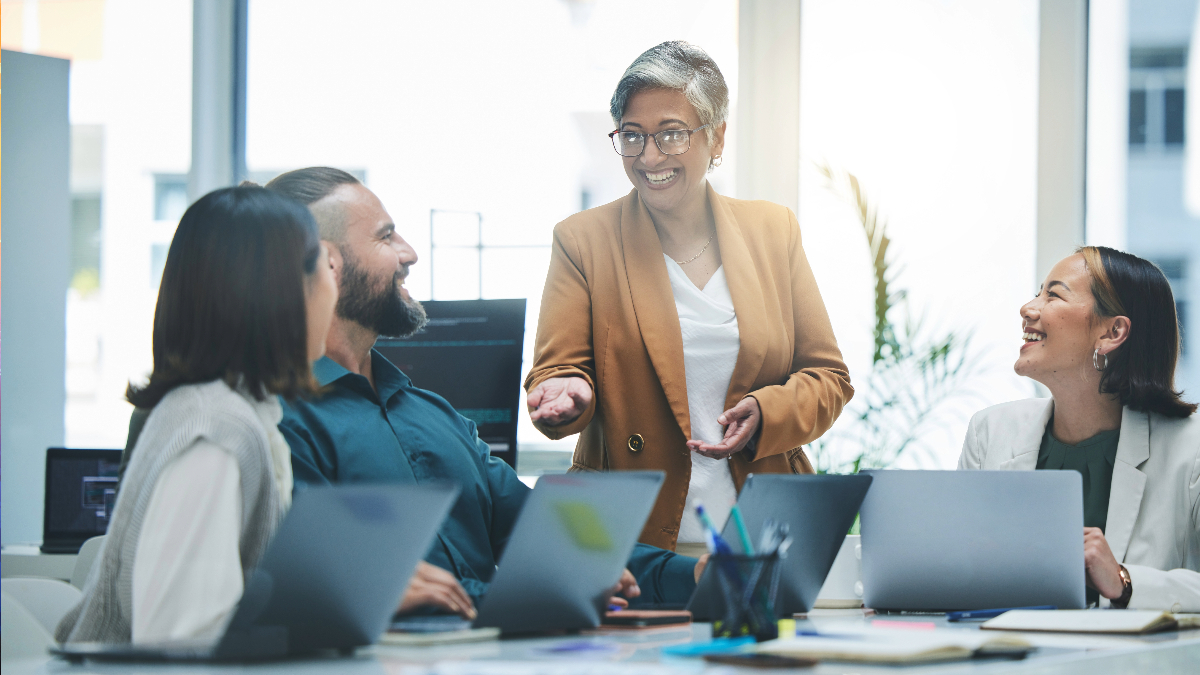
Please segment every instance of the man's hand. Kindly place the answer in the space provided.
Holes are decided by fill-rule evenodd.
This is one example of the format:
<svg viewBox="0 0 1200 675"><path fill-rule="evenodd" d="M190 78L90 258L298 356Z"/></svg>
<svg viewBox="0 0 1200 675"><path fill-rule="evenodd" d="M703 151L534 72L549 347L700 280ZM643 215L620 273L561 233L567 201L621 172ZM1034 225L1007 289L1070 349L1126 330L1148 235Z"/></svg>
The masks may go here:
<svg viewBox="0 0 1200 675"><path fill-rule="evenodd" d="M609 604L618 606L623 608L628 607L628 602L625 598L634 598L640 596L641 592L635 578L629 570L624 569L620 578L610 591L610 596Z"/></svg>
<svg viewBox="0 0 1200 675"><path fill-rule="evenodd" d="M593 396L592 388L583 378L568 376L547 379L534 388L527 396L527 407L532 421L550 426L560 426L576 419L590 406Z"/></svg>
<svg viewBox="0 0 1200 675"><path fill-rule="evenodd" d="M687 448L701 455L714 459L724 459L744 449L761 426L761 410L755 398L747 396L732 408L722 413L717 421L726 428L724 437L720 443L714 445L698 440L687 440Z"/></svg>
<svg viewBox="0 0 1200 675"><path fill-rule="evenodd" d="M709 560L709 554L704 554L699 558L697 563L694 568L694 575L696 583L698 584Z"/></svg>
<svg viewBox="0 0 1200 675"><path fill-rule="evenodd" d="M418 566L406 589L398 610L401 614L423 606L433 606L448 610L468 619L475 619L476 613L472 601L452 574L441 568L422 561Z"/></svg>
<svg viewBox="0 0 1200 675"><path fill-rule="evenodd" d="M1112 552L1101 529L1092 527L1084 527L1084 549L1086 577L1087 585L1095 589L1103 596L1111 600L1120 597L1124 589L1124 585L1119 572L1119 564Z"/></svg>

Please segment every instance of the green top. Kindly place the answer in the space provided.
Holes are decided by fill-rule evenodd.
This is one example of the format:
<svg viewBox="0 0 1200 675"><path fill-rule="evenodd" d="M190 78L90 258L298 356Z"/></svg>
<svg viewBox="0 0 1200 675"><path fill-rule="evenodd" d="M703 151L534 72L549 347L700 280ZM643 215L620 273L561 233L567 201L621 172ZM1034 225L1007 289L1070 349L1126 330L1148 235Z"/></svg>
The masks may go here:
<svg viewBox="0 0 1200 675"><path fill-rule="evenodd" d="M1068 445L1054 438L1050 430L1051 425L1047 425L1041 444L1036 469L1041 470L1076 470L1083 476L1084 527L1096 527L1105 530L1111 489L1113 469L1121 430L1104 431L1075 445ZM1098 602L1098 591L1089 587L1086 592L1089 605Z"/></svg>
<svg viewBox="0 0 1200 675"><path fill-rule="evenodd" d="M1082 473L1083 481L1084 526L1105 530L1112 480L1112 475L1120 434L1120 429L1102 432L1075 445L1068 445L1054 438L1048 425L1042 440L1036 468L1040 470L1057 470L1072 469Z"/></svg>

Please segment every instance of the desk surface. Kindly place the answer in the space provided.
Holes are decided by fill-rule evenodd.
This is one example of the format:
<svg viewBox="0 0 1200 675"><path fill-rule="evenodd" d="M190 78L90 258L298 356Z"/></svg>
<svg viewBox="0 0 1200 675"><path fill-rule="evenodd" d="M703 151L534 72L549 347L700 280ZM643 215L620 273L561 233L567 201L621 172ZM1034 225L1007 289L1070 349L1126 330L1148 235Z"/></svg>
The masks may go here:
<svg viewBox="0 0 1200 675"><path fill-rule="evenodd" d="M827 662L810 669L768 671L711 666L696 658L663 657L660 649L666 645L709 640L709 624L694 624L691 628L504 640L469 644L406 648L379 646L360 651L356 657L345 659L314 659L253 666L221 666L218 671L224 675L244 672L265 673L348 673L355 675L595 675L623 674L650 675L792 672L818 675L887 672L901 672L905 675L1011 673L1046 675L1105 675L1121 673L1200 673L1200 630L1125 638L1071 635L1046 635L1041 641L1046 644L1023 661L981 660L925 666L894 668ZM216 671L217 667L201 665L141 665L88 663L78 667L53 658L5 662L4 675L105 675L119 673L168 673L175 675ZM860 624L871 619L840 616L818 616L796 623L802 629L828 629L833 625ZM945 619L886 617L898 621L934 622L940 630L978 630L978 625L946 623ZM554 653L554 648L591 640L598 648L586 652Z"/></svg>

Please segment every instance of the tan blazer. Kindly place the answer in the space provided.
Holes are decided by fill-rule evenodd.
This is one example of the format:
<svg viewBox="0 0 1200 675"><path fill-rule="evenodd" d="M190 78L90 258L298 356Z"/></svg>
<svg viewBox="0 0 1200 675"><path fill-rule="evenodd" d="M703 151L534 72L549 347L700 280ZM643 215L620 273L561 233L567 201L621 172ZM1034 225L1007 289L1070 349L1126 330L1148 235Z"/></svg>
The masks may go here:
<svg viewBox="0 0 1200 675"><path fill-rule="evenodd" d="M574 215L555 226L551 261L542 301L533 366L524 386L529 390L555 375L586 378L596 394L590 407L574 422L558 427L538 426L553 440L580 432L572 470L664 470L667 477L640 541L673 550L689 485L691 462L686 442L691 434L681 331L663 252L649 214L635 190L621 200ZM729 199L708 187L708 195L715 218L717 239L740 330L740 348L726 398L726 410L748 395L757 399L764 416L756 446L730 458L732 475L739 491L748 473L813 472L800 446L817 438L829 428L854 393L818 289L802 247L798 223L789 209L769 202Z"/></svg>
<svg viewBox="0 0 1200 675"><path fill-rule="evenodd" d="M1111 487L1105 537L1116 559L1125 565L1134 584L1129 608L1156 609L1177 612L1200 612L1200 414L1177 420L1124 408ZM1043 435L1053 413L1053 399L1029 399L992 406L976 414L971 420L959 464L959 469L1010 470L1035 470Z"/></svg>

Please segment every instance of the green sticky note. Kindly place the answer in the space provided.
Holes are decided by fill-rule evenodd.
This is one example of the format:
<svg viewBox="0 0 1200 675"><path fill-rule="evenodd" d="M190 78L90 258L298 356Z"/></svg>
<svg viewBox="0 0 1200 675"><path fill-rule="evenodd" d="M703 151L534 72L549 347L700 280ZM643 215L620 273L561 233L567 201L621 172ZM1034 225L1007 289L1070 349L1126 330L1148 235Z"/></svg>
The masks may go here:
<svg viewBox="0 0 1200 675"><path fill-rule="evenodd" d="M565 501L555 503L555 508L561 521L578 547L589 550L602 551L610 551L613 547L612 540L602 520L594 507L590 503L575 501Z"/></svg>

